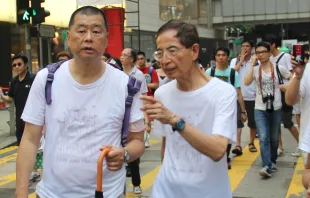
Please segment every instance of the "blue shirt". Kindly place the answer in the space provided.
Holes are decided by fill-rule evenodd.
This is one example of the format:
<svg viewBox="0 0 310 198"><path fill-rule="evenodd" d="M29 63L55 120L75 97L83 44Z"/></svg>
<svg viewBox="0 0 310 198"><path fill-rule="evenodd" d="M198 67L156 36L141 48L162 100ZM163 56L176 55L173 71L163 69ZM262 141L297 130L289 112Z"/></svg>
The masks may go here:
<svg viewBox="0 0 310 198"><path fill-rule="evenodd" d="M226 68L228 69L222 70L215 69L215 72L214 77L216 77L230 84L231 84L230 78L231 68L231 67ZM234 86L235 88L239 88L240 86L240 78L238 72L235 72L235 79ZM206 72L207 75L210 76L211 76L211 69L213 68L209 68Z"/></svg>

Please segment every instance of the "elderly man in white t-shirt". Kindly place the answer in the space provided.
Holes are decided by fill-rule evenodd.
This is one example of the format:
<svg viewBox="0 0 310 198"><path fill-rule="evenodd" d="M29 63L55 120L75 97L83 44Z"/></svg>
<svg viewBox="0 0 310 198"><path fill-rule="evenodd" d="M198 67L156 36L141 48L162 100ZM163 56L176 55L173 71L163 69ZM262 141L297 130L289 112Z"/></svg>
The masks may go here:
<svg viewBox="0 0 310 198"><path fill-rule="evenodd" d="M301 114L302 112L300 127L300 141L299 148L303 151L307 153L307 155L302 155L304 160L305 165L305 169L303 177L303 183L306 189L308 189L308 197L310 197L310 124L309 120L310 114L310 63L308 63L306 67L299 65L294 65L294 70L295 74L286 92L286 102L291 105L293 105L301 101Z"/></svg>
<svg viewBox="0 0 310 198"><path fill-rule="evenodd" d="M45 98L45 86L47 81L48 69L43 69L38 73L31 89L22 118L26 123L23 139L18 151L17 164L17 171L16 198L27 198L29 177L33 166L41 135L43 123L46 127L45 134L46 138L44 152L43 178L36 188L37 196L41 198L93 198L96 190L97 162L101 146L111 146L112 150L108 154L102 168L104 180L102 187L104 198L115 198L124 197L125 175L125 168L124 163L133 161L141 156L144 151L144 128L143 113L140 109L143 101L138 98L139 92L133 99L129 122L128 145L122 148L121 143L122 129L125 110L125 102L128 94L127 85L129 77L123 72L102 61L101 57L107 45L108 28L106 18L100 9L90 6L86 6L78 9L73 13L70 19L67 39L70 49L74 56L70 61L64 62L55 73L51 91L52 103L47 105Z"/></svg>
<svg viewBox="0 0 310 198"><path fill-rule="evenodd" d="M158 51L162 52L163 56L161 60L162 67L168 78L175 79L169 83L162 86L155 92L155 98L142 96L142 99L150 102L142 108L151 118L155 119L154 126L154 134L163 136L162 152L163 162L162 167L158 174L154 183L151 197L154 198L224 198L231 198L232 196L228 174L226 158L225 154L228 143L236 141L237 134L236 133L237 94L235 88L227 83L219 79L206 76L201 70L198 64L199 48L199 37L197 29L194 25L175 20L172 20L163 25L157 32L157 43Z"/></svg>

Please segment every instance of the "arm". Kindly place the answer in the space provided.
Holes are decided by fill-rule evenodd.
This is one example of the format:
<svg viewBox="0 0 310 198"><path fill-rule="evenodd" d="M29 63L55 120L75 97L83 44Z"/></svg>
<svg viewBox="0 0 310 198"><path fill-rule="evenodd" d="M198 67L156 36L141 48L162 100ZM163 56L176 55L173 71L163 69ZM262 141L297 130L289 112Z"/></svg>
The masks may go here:
<svg viewBox="0 0 310 198"><path fill-rule="evenodd" d="M240 61L235 65L234 69L237 71L239 71L241 66L242 66L243 61L240 59ZM238 59L237 58L237 60L238 60Z"/></svg>
<svg viewBox="0 0 310 198"><path fill-rule="evenodd" d="M5 102L10 103L12 102L12 98L9 96L1 95L1 97Z"/></svg>
<svg viewBox="0 0 310 198"><path fill-rule="evenodd" d="M159 86L159 81L157 73L155 69L153 69L151 79L152 77L152 83L147 84L147 87L150 89L156 90Z"/></svg>
<svg viewBox="0 0 310 198"><path fill-rule="evenodd" d="M247 112L246 111L245 105L242 93L240 88L241 87L237 88L238 103L239 103L241 110L242 115L241 113L242 119L244 121L246 121L246 114L243 112Z"/></svg>
<svg viewBox="0 0 310 198"><path fill-rule="evenodd" d="M149 89L157 89L159 87L159 83L148 83L147 86Z"/></svg>
<svg viewBox="0 0 310 198"><path fill-rule="evenodd" d="M144 128L142 131L138 132L129 132L128 137L128 145L123 149L125 149L129 152L130 156L129 162L131 162L141 157L145 150L144 139ZM137 121L142 123L143 128L144 127L144 123L143 120L142 120Z"/></svg>
<svg viewBox="0 0 310 198"><path fill-rule="evenodd" d="M162 138L161 153L161 162L163 162L164 158L165 149L166 145L166 137L164 137Z"/></svg>
<svg viewBox="0 0 310 198"><path fill-rule="evenodd" d="M253 76L254 72L254 67L252 64L249 68L249 69L244 79L244 83L247 87L248 86L252 83L254 79L254 74Z"/></svg>
<svg viewBox="0 0 310 198"><path fill-rule="evenodd" d="M290 82L286 91L285 96L285 100L288 105L292 105L297 104L300 100L300 87L301 79L297 77L293 77Z"/></svg>
<svg viewBox="0 0 310 198"><path fill-rule="evenodd" d="M16 165L16 197L19 198L27 198L28 196L28 190L29 178L34 166L36 155L39 146L41 135L42 137L42 126L39 126L32 124L26 122L23 136L21 144L18 150Z"/></svg>
<svg viewBox="0 0 310 198"><path fill-rule="evenodd" d="M237 62L239 58L236 59L236 65L234 67L235 70L238 71L240 70L240 66L241 68L243 61L244 63L245 57L247 54L243 49L240 56L240 58L239 62Z"/></svg>

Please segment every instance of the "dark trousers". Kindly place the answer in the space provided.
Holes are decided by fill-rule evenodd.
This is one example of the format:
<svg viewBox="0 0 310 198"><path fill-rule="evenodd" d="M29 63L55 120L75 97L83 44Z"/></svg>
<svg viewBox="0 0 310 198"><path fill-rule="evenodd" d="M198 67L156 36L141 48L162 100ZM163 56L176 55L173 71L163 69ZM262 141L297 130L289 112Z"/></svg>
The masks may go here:
<svg viewBox="0 0 310 198"><path fill-rule="evenodd" d="M140 160L138 157L138 159L128 164L128 168L129 168L131 172L132 182L133 186L140 186L141 182L140 174L139 165Z"/></svg>
<svg viewBox="0 0 310 198"><path fill-rule="evenodd" d="M21 119L16 119L16 134L17 142L17 146L19 146L21 141L25 126L25 122Z"/></svg>

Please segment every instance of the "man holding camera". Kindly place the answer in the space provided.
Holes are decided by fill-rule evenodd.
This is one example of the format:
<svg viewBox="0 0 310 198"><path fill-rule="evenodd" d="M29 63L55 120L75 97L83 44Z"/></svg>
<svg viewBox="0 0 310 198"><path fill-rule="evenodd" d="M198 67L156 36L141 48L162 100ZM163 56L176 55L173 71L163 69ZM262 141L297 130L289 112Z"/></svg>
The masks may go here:
<svg viewBox="0 0 310 198"><path fill-rule="evenodd" d="M245 77L244 81L245 85L250 85L254 80L256 87L255 112L255 120L258 134L259 134L262 163L262 168L260 171L260 175L265 178L271 178L271 173L277 171L276 165L279 134L279 126L281 122L281 109L282 105L281 98L281 93L280 88L285 85L280 85L279 80L279 76L283 76L285 79L289 79L291 75L290 71L280 64L277 68L270 60L270 43L262 42L257 45L255 51L256 57L253 58L252 65ZM261 64L255 67L257 60L259 60Z"/></svg>

